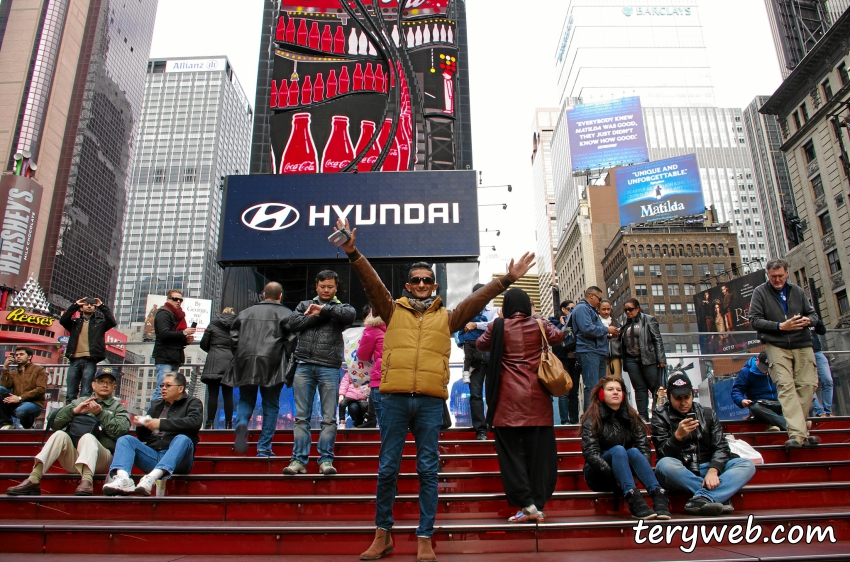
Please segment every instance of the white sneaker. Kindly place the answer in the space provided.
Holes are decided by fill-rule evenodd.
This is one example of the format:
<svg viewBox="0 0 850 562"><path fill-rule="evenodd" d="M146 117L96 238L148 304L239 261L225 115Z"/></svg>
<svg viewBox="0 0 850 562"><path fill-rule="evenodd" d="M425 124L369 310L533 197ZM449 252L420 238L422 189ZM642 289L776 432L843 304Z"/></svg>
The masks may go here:
<svg viewBox="0 0 850 562"><path fill-rule="evenodd" d="M14 429L14 425L8 424L1 427L0 426L0 430L10 430Z"/></svg>
<svg viewBox="0 0 850 562"><path fill-rule="evenodd" d="M149 475L146 475L141 478L138 485L134 489L135 492L146 496L150 496L152 490L156 484L156 480Z"/></svg>
<svg viewBox="0 0 850 562"><path fill-rule="evenodd" d="M131 495L136 492L136 486L132 478L127 477L125 478L115 477L110 483L103 486L103 493L107 496L124 496Z"/></svg>

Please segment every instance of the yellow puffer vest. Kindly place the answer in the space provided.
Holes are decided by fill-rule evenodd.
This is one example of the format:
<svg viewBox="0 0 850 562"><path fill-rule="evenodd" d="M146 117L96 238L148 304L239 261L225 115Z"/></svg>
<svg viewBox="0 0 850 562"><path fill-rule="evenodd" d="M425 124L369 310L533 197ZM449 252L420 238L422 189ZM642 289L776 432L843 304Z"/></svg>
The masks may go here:
<svg viewBox="0 0 850 562"><path fill-rule="evenodd" d="M444 399L448 399L449 360L451 349L451 335L449 331L449 315L438 296L432 304L422 315L409 304L406 296L396 301L397 305L386 331L384 342L380 389L380 393L419 393Z"/></svg>

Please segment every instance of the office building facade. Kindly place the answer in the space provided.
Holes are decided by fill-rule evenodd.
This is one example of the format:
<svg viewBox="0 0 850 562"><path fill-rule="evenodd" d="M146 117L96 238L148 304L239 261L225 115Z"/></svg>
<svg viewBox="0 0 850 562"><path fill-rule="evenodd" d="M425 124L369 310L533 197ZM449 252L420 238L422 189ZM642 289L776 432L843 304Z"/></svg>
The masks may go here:
<svg viewBox="0 0 850 562"><path fill-rule="evenodd" d="M119 325L127 327L144 320L147 294L165 294L170 289L180 289L186 297L209 299L218 304L221 291L222 270L216 262L222 201L221 176L245 174L248 167L252 118L252 110L228 60L224 57L157 60L149 61L145 92L124 229L115 313Z"/></svg>
<svg viewBox="0 0 850 562"><path fill-rule="evenodd" d="M558 303L553 300L558 300L553 249L558 237L551 145L552 136L561 111L556 108L537 108L535 112L533 127L533 149L531 158L533 202L534 209L537 262L540 298L538 309L543 315L551 316Z"/></svg>

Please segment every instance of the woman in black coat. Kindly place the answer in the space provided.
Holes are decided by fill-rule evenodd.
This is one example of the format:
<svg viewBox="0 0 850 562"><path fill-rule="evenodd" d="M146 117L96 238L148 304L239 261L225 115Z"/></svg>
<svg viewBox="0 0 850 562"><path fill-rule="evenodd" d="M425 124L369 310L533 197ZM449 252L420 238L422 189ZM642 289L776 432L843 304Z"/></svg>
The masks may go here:
<svg viewBox="0 0 850 562"><path fill-rule="evenodd" d="M230 330L236 318L233 309L228 307L209 324L200 343L201 349L208 353L202 374L201 381L207 385L206 418L204 429L213 429L218 407L219 388L223 397L225 418L225 429L232 429L233 407L233 389L229 386L222 384L222 380L230 365L233 358Z"/></svg>
<svg viewBox="0 0 850 562"><path fill-rule="evenodd" d="M591 489L598 492L621 490L628 503L632 516L637 519L670 519L669 503L651 467L651 454L645 426L634 409L626 402L622 380L611 376L605 376L590 393L590 403L582 419L582 452L585 459L584 476L586 482ZM634 480L635 474L644 485L652 497L654 510L650 508L641 497Z"/></svg>
<svg viewBox="0 0 850 562"><path fill-rule="evenodd" d="M624 304L624 311L626 315L626 321L620 330L621 349L624 369L629 375L634 392L637 410L645 423L649 423L649 411L654 408L657 393L662 383L661 374L666 365L666 355L658 321L655 317L644 313L638 300L630 297ZM652 402L650 406L650 394Z"/></svg>

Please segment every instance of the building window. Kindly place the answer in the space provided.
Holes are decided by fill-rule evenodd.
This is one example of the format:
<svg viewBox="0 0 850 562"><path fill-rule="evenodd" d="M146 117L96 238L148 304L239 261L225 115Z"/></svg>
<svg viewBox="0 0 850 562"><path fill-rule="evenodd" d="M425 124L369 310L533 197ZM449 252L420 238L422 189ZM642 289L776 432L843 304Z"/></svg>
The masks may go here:
<svg viewBox="0 0 850 562"><path fill-rule="evenodd" d="M850 313L850 301L849 303L846 290L842 290L836 294L836 296L839 312L842 316L846 315Z"/></svg>
<svg viewBox="0 0 850 562"><path fill-rule="evenodd" d="M653 310L655 315L666 315L666 306L663 302L658 304L654 304L653 306Z"/></svg>
<svg viewBox="0 0 850 562"><path fill-rule="evenodd" d="M694 284L685 284L684 287L684 295L687 296L691 296L695 294L696 294L696 285Z"/></svg>
<svg viewBox="0 0 850 562"><path fill-rule="evenodd" d="M840 261L837 250L833 250L827 254L827 257L829 265L830 273L834 274L841 271L842 267Z"/></svg>
<svg viewBox="0 0 850 562"><path fill-rule="evenodd" d="M645 275L645 267L642 265L634 265L633 268L633 275L636 277L644 277Z"/></svg>
<svg viewBox="0 0 850 562"><path fill-rule="evenodd" d="M649 272L651 277L660 277L661 275L661 266L657 264L655 265L650 265L649 268Z"/></svg>
<svg viewBox="0 0 850 562"><path fill-rule="evenodd" d="M694 273L694 269L692 264L683 264L681 265L682 271L682 276L685 277L693 277Z"/></svg>
<svg viewBox="0 0 850 562"><path fill-rule="evenodd" d="M647 290L647 285L645 284L637 284L635 285L634 286L635 292L635 296L637 297L644 296L644 297L648 295Z"/></svg>
<svg viewBox="0 0 850 562"><path fill-rule="evenodd" d="M698 264L698 273L700 277L705 277L709 275L709 265L707 264Z"/></svg>
<svg viewBox="0 0 850 562"><path fill-rule="evenodd" d="M671 313L674 315L682 315L682 305L679 303L671 303L670 308Z"/></svg>
<svg viewBox="0 0 850 562"><path fill-rule="evenodd" d="M807 163L811 163L812 161L816 159L816 155L814 145L811 140L802 147Z"/></svg>
<svg viewBox="0 0 850 562"><path fill-rule="evenodd" d="M824 191L821 176L817 174L811 181L812 188L815 198L818 199L824 196Z"/></svg>
<svg viewBox="0 0 850 562"><path fill-rule="evenodd" d="M833 96L833 92L828 78L821 84L824 95L824 97L827 102L830 101Z"/></svg>
<svg viewBox="0 0 850 562"><path fill-rule="evenodd" d="M680 296L680 285L678 284L669 284L667 288L668 292L668 295L673 296Z"/></svg>
<svg viewBox="0 0 850 562"><path fill-rule="evenodd" d="M687 344L678 343L674 344L675 353L680 354L685 354L689 352L689 348L688 344Z"/></svg>
<svg viewBox="0 0 850 562"><path fill-rule="evenodd" d="M848 75L848 71L846 63L842 62L837 68L838 73L843 87L844 86L850 85L850 75Z"/></svg>
<svg viewBox="0 0 850 562"><path fill-rule="evenodd" d="M800 111L803 118L804 123L808 122L809 118L807 108L805 103L802 103L800 107Z"/></svg>
<svg viewBox="0 0 850 562"><path fill-rule="evenodd" d="M657 297L662 297L664 296L663 285L661 284L652 284L652 296Z"/></svg>
<svg viewBox="0 0 850 562"><path fill-rule="evenodd" d="M715 275L719 275L724 273L725 271L725 265L722 263L714 263L713 266L713 270Z"/></svg>
<svg viewBox="0 0 850 562"><path fill-rule="evenodd" d="M797 111L792 112L792 117L795 124L797 130L801 129L802 125Z"/></svg>
<svg viewBox="0 0 850 562"><path fill-rule="evenodd" d="M667 277L677 277L678 275L678 268L676 264L666 264L665 269Z"/></svg>
<svg viewBox="0 0 850 562"><path fill-rule="evenodd" d="M819 221L821 226L822 234L825 236L831 234L833 230L830 217L828 212L819 217Z"/></svg>
<svg viewBox="0 0 850 562"><path fill-rule="evenodd" d="M711 289L711 284L706 282L702 282L704 283L700 283L700 291L706 291L710 289Z"/></svg>
<svg viewBox="0 0 850 562"><path fill-rule="evenodd" d="M688 314L695 314L695 304L691 302L692 303L686 303L686 309Z"/></svg>

